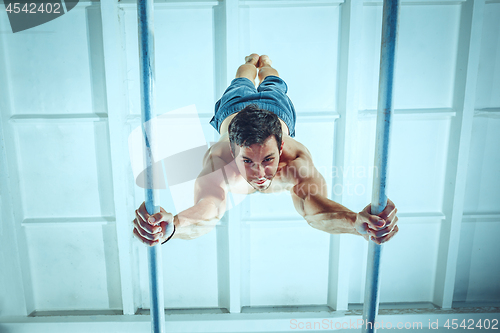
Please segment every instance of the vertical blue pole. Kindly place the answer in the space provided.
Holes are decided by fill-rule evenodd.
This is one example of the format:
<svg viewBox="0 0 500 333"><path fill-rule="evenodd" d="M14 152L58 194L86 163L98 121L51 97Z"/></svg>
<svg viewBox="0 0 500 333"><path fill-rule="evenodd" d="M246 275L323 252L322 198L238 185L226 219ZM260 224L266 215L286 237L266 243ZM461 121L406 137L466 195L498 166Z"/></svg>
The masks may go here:
<svg viewBox="0 0 500 333"><path fill-rule="evenodd" d="M382 33L380 66L376 140L373 188L371 206L372 215L378 215L384 210L387 204L387 197L386 192L390 131L393 112L393 96L395 60L396 53L398 21L400 5L400 0L384 0L383 7L383 14ZM368 254L363 315L363 327L362 332L375 332L375 326L379 303L380 271L380 265L382 246L377 244L370 240Z"/></svg>
<svg viewBox="0 0 500 333"><path fill-rule="evenodd" d="M151 120L154 116L154 34L153 13L154 11L153 0L138 0L137 6L138 18L139 51L140 69L141 103L141 118L146 145L145 164L148 168L146 172L145 200L146 208L149 214L160 212L159 193L155 186L159 182L155 182L153 169L154 161L152 154L152 147L156 142L155 137L154 124ZM165 330L165 320L164 305L162 265L160 244L149 248L148 249L149 281L150 297L151 333L163 333Z"/></svg>

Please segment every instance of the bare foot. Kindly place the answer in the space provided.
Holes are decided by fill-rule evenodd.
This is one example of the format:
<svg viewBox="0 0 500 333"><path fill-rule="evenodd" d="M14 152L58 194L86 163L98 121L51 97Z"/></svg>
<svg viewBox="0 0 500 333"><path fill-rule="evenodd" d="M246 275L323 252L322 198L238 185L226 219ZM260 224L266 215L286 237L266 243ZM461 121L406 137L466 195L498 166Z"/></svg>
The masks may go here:
<svg viewBox="0 0 500 333"><path fill-rule="evenodd" d="M256 66L257 68L261 68L265 66L267 66L271 67L272 63L271 59L266 55L261 55L259 58L259 60Z"/></svg>
<svg viewBox="0 0 500 333"><path fill-rule="evenodd" d="M245 63L249 63L257 67L257 64L259 60L259 55L255 53L253 53L250 55L245 57Z"/></svg>

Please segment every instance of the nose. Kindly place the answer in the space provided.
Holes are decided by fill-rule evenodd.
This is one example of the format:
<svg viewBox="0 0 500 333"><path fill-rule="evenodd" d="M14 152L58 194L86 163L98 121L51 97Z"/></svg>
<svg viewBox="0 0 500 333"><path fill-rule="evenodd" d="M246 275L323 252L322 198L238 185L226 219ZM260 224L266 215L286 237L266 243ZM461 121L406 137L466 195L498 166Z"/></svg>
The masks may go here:
<svg viewBox="0 0 500 333"><path fill-rule="evenodd" d="M263 166L259 164L255 164L255 166L254 168L256 177L260 178L264 178L265 174L265 170L264 166Z"/></svg>

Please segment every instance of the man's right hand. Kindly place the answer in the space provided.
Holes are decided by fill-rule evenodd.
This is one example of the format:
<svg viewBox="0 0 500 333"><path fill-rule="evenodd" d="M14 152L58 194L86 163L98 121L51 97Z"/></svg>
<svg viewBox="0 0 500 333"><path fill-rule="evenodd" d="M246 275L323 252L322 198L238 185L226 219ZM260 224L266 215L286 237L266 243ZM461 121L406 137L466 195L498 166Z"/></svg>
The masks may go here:
<svg viewBox="0 0 500 333"><path fill-rule="evenodd" d="M387 199L387 204L385 208L378 216L371 214L371 204L367 205L357 216L354 226L357 232L367 240L371 239L376 243L380 245L389 240L397 233L399 229L397 225L398 217L396 216L397 210L393 202L389 199Z"/></svg>
<svg viewBox="0 0 500 333"><path fill-rule="evenodd" d="M163 208L160 207L160 212L149 216L145 206L145 202L143 202L139 208L135 212L136 217L133 221L134 226L133 233L141 242L149 246L160 244L171 236L174 231L174 216L170 213L166 212Z"/></svg>

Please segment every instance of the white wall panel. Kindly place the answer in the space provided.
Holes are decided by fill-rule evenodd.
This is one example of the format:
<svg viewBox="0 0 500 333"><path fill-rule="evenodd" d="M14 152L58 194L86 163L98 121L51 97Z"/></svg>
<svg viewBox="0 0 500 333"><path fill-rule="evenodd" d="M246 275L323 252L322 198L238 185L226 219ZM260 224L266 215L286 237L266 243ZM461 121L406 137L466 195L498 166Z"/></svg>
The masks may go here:
<svg viewBox="0 0 500 333"><path fill-rule="evenodd" d="M210 6L181 8L172 8L160 5L155 5L154 21L155 25L155 78L156 112L160 114L189 105L195 104L199 112L204 113L213 112L215 103L214 90L215 85L214 68L213 12ZM125 42L127 53L129 112L137 114L141 113L139 72L137 16L136 6L127 6L123 8L125 21Z"/></svg>
<svg viewBox="0 0 500 333"><path fill-rule="evenodd" d="M389 165L390 178L387 191L389 198L395 202L399 212L437 212L441 211L446 161L446 152L448 148L448 139L450 123L450 119L425 119L419 118L406 119L396 116L393 126ZM375 132L375 117L369 118L360 118L358 129L359 144L358 148L359 165L370 172L360 173L359 182L367 190L359 198L367 204L371 201L372 177L363 175L373 171Z"/></svg>
<svg viewBox="0 0 500 333"><path fill-rule="evenodd" d="M498 265L491 265L500 260L499 256L500 252L494 238L500 225L494 218L479 219L471 218L469 222L462 225L459 259L457 267L454 301L474 301L483 300L497 301L500 297L500 290L497 277L499 276ZM479 216L490 213L497 213L499 209L500 192L498 189L500 185L500 177L495 177L500 163L500 155L497 148L500 139L498 128L500 124L500 120L492 114L483 114L474 118L472 138L465 196L464 213ZM497 18L500 13L500 3L486 3L485 8L476 94L475 109L496 108L500 105L500 98L497 92L500 88L500 56L499 49L500 45L499 22Z"/></svg>
<svg viewBox="0 0 500 333"><path fill-rule="evenodd" d="M496 108L500 107L500 22L500 3L486 3L481 44L480 57L480 61L478 73L476 95L476 108Z"/></svg>
<svg viewBox="0 0 500 333"><path fill-rule="evenodd" d="M366 271L366 267L368 244L364 238L355 236L348 236L351 251L348 251L349 255L349 282L348 303L362 303L364 299L364 292Z"/></svg>
<svg viewBox="0 0 500 333"><path fill-rule="evenodd" d="M250 306L326 304L328 281L329 249L329 234L312 228L304 221L300 223L289 224L285 222L278 226L272 224L250 223L248 227L250 235L250 265L249 270Z"/></svg>
<svg viewBox="0 0 500 333"><path fill-rule="evenodd" d="M427 302L431 301L436 271L437 255L440 225L435 220L422 218L418 223L410 224L405 223L405 219L401 218L399 224L402 231L392 240L384 245L384 255L381 270L381 292L380 302Z"/></svg>
<svg viewBox="0 0 500 333"><path fill-rule="evenodd" d="M461 231L459 252L456 276L456 283L454 297L454 301L466 301L470 302L479 301L488 301L497 302L500 298L500 266L498 263L500 259L500 244L498 241L498 235L500 232L500 222L495 221L493 222L477 222L463 223Z"/></svg>
<svg viewBox="0 0 500 333"><path fill-rule="evenodd" d="M51 224L28 224L25 228L26 236L29 247L29 263L32 277L35 303L37 311L52 310L72 310L117 309L121 308L120 281L115 226L100 223L84 222L76 224L63 222Z"/></svg>
<svg viewBox="0 0 500 333"><path fill-rule="evenodd" d="M295 219L301 216L295 210L289 191L285 191L280 193L260 194L256 193L246 197L242 203L243 207L243 214L242 219L261 220L274 221L272 220Z"/></svg>
<svg viewBox="0 0 500 333"><path fill-rule="evenodd" d="M498 150L500 119L486 115L474 117L471 144L464 204L464 217L469 223L462 223L456 278L454 301L464 302L483 301L497 301L500 297L500 286L498 282L499 266L495 264L500 260L500 251L496 238L500 225L494 217L487 217L485 215L498 213L500 196L500 177L496 176L500 162L500 154ZM480 218L482 214L486 218Z"/></svg>
<svg viewBox="0 0 500 333"><path fill-rule="evenodd" d="M103 103L101 87L97 86L92 87L92 82L95 78L92 72L92 60L95 55L92 51L98 52L98 47L91 44L102 42L92 28L88 29L88 23L97 24L99 12L96 8L90 9L82 5L76 7L71 11L71 15L65 15L34 28L14 34L2 33L6 49L6 70L8 77L11 106L10 114L82 114L96 112L103 112L102 108L94 111L93 102L93 96ZM102 72L99 78L104 79Z"/></svg>
<svg viewBox="0 0 500 333"><path fill-rule="evenodd" d="M112 193L111 173L108 140L107 122L34 122L22 121L13 124L16 135L16 150L18 155L20 182L24 214L25 218L99 216L114 216L114 203Z"/></svg>
<svg viewBox="0 0 500 333"><path fill-rule="evenodd" d="M298 112L309 111L333 111L336 107L336 87L339 23L339 6L267 6L263 8L259 6L252 7L242 6L240 10L240 55L247 55L253 52L260 54L268 54L277 70L288 85L289 90L288 94Z"/></svg>
<svg viewBox="0 0 500 333"><path fill-rule="evenodd" d="M165 303L165 308L191 308L218 307L217 280L217 255L216 250L217 246L215 230L210 233L194 240L175 240L164 246L163 262ZM148 276L147 255L145 246L134 241L134 254L138 261L136 268L140 276L141 296L141 307L146 309L150 307ZM177 212L173 209L169 191L163 190L160 193L160 204L169 212ZM144 198L143 189L136 187L137 208Z"/></svg>
<svg viewBox="0 0 500 333"><path fill-rule="evenodd" d="M384 244L381 266L380 302L431 302L436 270L437 254L440 226L439 221L423 218L416 223L401 217L398 222L400 231L392 240ZM365 286L367 242L359 236L357 240L352 238L353 250L350 276L349 295L349 303L363 303Z"/></svg>
<svg viewBox="0 0 500 333"><path fill-rule="evenodd" d="M460 12L460 5L406 5L402 4L401 9L398 37L398 49L396 62L394 100L396 109L442 108L451 107L454 81ZM360 109L376 109L378 94L378 82L380 58L382 12L382 6L369 5L364 7L363 40L363 77Z"/></svg>
<svg viewBox="0 0 500 333"><path fill-rule="evenodd" d="M500 211L500 177L498 174L500 162L500 151L497 146L500 141L500 131L498 130L500 125L500 119L489 117L474 117L471 142L470 157L468 167L467 182L465 194L464 209L464 213L491 213Z"/></svg>
<svg viewBox="0 0 500 333"><path fill-rule="evenodd" d="M395 202L398 209L399 221L399 233L391 241L384 245L380 302L432 302L432 292L436 270L437 252L439 241L440 220L418 217L412 220L402 217L403 214L422 213L437 213L441 211L450 122L449 118L430 118L420 115L396 115L394 119L389 164L389 181L387 191L388 197ZM358 121L357 170L353 173L355 182L350 188L351 193L357 197L358 206L350 208L359 211L371 202L375 131L375 117L364 115ZM366 257L367 245L363 239L353 240L354 254L352 258L349 293L349 303L362 303L364 298Z"/></svg>
<svg viewBox="0 0 500 333"><path fill-rule="evenodd" d="M217 263L216 242L216 233L214 229L210 233L194 240L175 240L162 246L163 254L163 264L165 308L189 308L218 307L217 272L217 265L222 263ZM149 309L150 305L148 277L148 271L146 247L135 242L134 246L137 257L139 261L138 266L140 276L141 300L142 307Z"/></svg>

